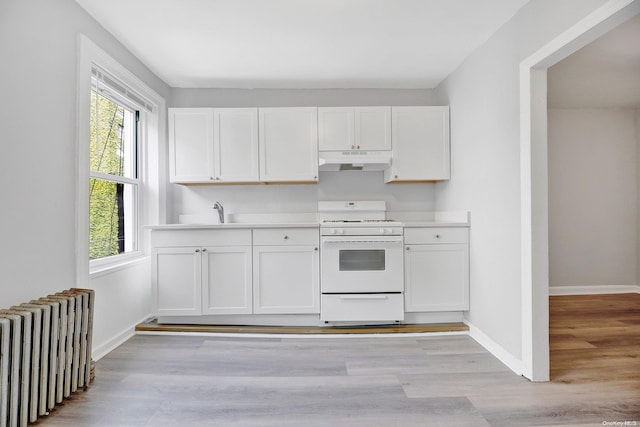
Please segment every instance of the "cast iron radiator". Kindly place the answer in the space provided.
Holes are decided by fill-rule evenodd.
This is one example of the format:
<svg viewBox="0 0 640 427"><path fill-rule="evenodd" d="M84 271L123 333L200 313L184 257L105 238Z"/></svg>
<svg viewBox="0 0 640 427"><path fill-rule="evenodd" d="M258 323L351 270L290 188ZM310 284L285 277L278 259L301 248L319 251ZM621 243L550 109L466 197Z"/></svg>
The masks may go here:
<svg viewBox="0 0 640 427"><path fill-rule="evenodd" d="M92 363L91 359L93 314L95 294L93 290L74 288L0 311L0 427L23 427L50 412L54 407L79 389L85 389L92 380Z"/></svg>

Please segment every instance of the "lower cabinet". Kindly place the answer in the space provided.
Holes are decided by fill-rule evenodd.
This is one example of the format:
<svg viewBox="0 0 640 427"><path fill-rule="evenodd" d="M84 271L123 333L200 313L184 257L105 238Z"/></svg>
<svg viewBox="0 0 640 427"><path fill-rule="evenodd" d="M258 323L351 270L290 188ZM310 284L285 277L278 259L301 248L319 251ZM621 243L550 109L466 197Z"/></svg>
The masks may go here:
<svg viewBox="0 0 640 427"><path fill-rule="evenodd" d="M312 314L320 312L318 229L266 229L254 231L253 264L253 312L257 314Z"/></svg>
<svg viewBox="0 0 640 427"><path fill-rule="evenodd" d="M405 311L410 312L456 311L469 310L469 263L468 228L406 228L405 236Z"/></svg>
<svg viewBox="0 0 640 427"><path fill-rule="evenodd" d="M202 314L252 314L252 277L251 273L252 257L250 246L236 246L234 247L211 247L203 248L202 279Z"/></svg>
<svg viewBox="0 0 640 427"><path fill-rule="evenodd" d="M217 314L243 314L252 312L251 241L251 229L217 230L193 230L153 230L151 234L152 254L153 314L159 316L175 316Z"/></svg>
<svg viewBox="0 0 640 427"><path fill-rule="evenodd" d="M201 304L202 298L201 294L202 286L201 268L202 262L201 249L194 247L162 247L153 249L152 265L153 301L153 311L155 315L198 315L202 313Z"/></svg>
<svg viewBox="0 0 640 427"><path fill-rule="evenodd" d="M293 228L289 229L254 229L253 233L256 244L252 246L252 230L202 230L175 231L165 230L152 232L152 256L153 314L157 316L176 316L228 314L296 314L319 313L319 274L318 229Z"/></svg>

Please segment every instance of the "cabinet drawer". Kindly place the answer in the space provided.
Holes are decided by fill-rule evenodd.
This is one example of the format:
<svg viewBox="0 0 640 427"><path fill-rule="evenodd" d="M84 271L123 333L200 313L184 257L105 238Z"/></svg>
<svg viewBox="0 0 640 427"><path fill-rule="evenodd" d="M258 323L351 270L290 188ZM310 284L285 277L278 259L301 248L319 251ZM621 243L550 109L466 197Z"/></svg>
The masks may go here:
<svg viewBox="0 0 640 427"><path fill-rule="evenodd" d="M405 228L404 233L404 244L439 244L462 243L468 243L468 229L461 227L427 227L423 228Z"/></svg>
<svg viewBox="0 0 640 427"><path fill-rule="evenodd" d="M206 246L251 246L251 229L193 229L191 230L153 230L151 233L151 243L153 247Z"/></svg>
<svg viewBox="0 0 640 427"><path fill-rule="evenodd" d="M289 245L318 245L319 239L319 230L316 228L276 228L272 229L253 229L253 244L258 246Z"/></svg>
<svg viewBox="0 0 640 427"><path fill-rule="evenodd" d="M403 295L400 293L392 294L323 294L321 298L321 321L397 321L404 320L404 312Z"/></svg>

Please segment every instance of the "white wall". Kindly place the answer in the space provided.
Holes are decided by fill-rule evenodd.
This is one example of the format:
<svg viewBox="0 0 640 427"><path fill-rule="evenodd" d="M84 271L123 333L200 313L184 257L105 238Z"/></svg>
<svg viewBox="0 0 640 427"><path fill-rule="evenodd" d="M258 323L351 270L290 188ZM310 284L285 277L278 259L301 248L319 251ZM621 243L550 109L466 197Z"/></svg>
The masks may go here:
<svg viewBox="0 0 640 427"><path fill-rule="evenodd" d="M0 198L0 307L5 307L71 287L76 284L75 224L76 172L76 95L77 35L82 32L162 96L167 97L170 89L97 23L73 0L2 0L0 4L0 106L0 179L3 183ZM133 269L130 276L126 270L118 273L121 285L114 286L115 281L107 278L91 282L97 294L95 326L97 333L96 348L122 331L124 325L113 316L127 322L140 318L149 313L149 303L141 303L138 295L143 294L150 298L149 280L131 280L141 276ZM108 305L115 301L124 301L134 294L131 305Z"/></svg>
<svg viewBox="0 0 640 427"><path fill-rule="evenodd" d="M528 56L602 4L605 0L536 0L527 4L484 45L476 51L451 75L437 89L439 102L449 103L451 109L452 179L446 183L436 184L436 205L439 210L468 210L472 211L471 244L471 284L470 307L467 320L502 352L513 362L522 361L522 347L520 237L520 194L519 63Z"/></svg>
<svg viewBox="0 0 640 427"><path fill-rule="evenodd" d="M637 274L638 200L638 177L636 121L637 112L631 109L601 109L549 109L548 118L549 180L549 246L550 286L634 286L638 284Z"/></svg>
<svg viewBox="0 0 640 427"><path fill-rule="evenodd" d="M217 199L225 205L225 213L272 213L293 212L302 213L317 212L317 200L386 200L388 210L399 211L421 210L434 211L435 184L384 184L382 172L321 172L319 185L259 185L237 186L192 186L170 185L168 193L168 222L177 222L178 214L216 214L210 209ZM434 105L435 94L433 90L389 89L257 89L253 90L235 89L185 89L173 88L171 92L170 107L268 107L291 106L349 106L402 105Z"/></svg>
<svg viewBox="0 0 640 427"><path fill-rule="evenodd" d="M109 274L95 276L91 281L91 288L95 290L96 304L94 316L93 353L94 358L99 358L106 354L131 335L133 331L133 327L148 317L151 311L150 280L150 263L147 259L123 270L119 270Z"/></svg>
<svg viewBox="0 0 640 427"><path fill-rule="evenodd" d="M317 213L317 200L383 200L387 202L387 211L435 211L435 184L384 184L382 172L365 172L345 171L343 172L320 172L320 182L316 185L263 185L229 186L193 186L171 185L172 197L169 204L168 222L177 222L179 214L207 214L213 217L218 214L211 209L215 201L221 201L225 208L225 214L292 213Z"/></svg>
<svg viewBox="0 0 640 427"><path fill-rule="evenodd" d="M635 113L636 144L636 167L637 165L636 176L637 188L640 193L640 110L636 110ZM636 285L640 287L640 196L637 195L636 211L638 216L637 217L637 223L636 230L637 228L636 251L637 255L636 274L636 278L637 280Z"/></svg>
<svg viewBox="0 0 640 427"><path fill-rule="evenodd" d="M369 106L392 105L399 106L432 105L435 100L435 91L428 89L194 89L172 88L171 97L168 101L168 107L280 107L303 106Z"/></svg>

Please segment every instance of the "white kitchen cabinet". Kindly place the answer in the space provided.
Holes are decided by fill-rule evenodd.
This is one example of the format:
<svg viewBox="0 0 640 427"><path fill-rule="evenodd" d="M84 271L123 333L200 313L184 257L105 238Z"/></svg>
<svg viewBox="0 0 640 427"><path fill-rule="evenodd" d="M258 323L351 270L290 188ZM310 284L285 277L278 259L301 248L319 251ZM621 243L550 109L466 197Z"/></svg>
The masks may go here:
<svg viewBox="0 0 640 427"><path fill-rule="evenodd" d="M163 247L153 249L152 265L153 301L152 308L154 315L162 316L181 315L198 315L202 314L201 305L202 278L201 271L202 260L201 249L197 247Z"/></svg>
<svg viewBox="0 0 640 427"><path fill-rule="evenodd" d="M450 148L449 125L449 109L445 106L423 106L419 107L392 107L392 167L384 171L384 182L424 182L446 180L450 178Z"/></svg>
<svg viewBox="0 0 640 427"><path fill-rule="evenodd" d="M259 147L260 169L260 181L278 183L313 183L318 181L318 154L317 107L299 107L295 108L259 108Z"/></svg>
<svg viewBox="0 0 640 427"><path fill-rule="evenodd" d="M319 238L317 229L255 229L254 234L253 259L253 276L254 280L253 297L253 312L257 314L295 314L312 313L316 314L320 312L319 301L320 292L319 287L319 255L318 246Z"/></svg>
<svg viewBox="0 0 640 427"><path fill-rule="evenodd" d="M215 108L213 112L214 116L214 172L215 180L221 182L258 182L260 178L258 156L258 120L256 108Z"/></svg>
<svg viewBox="0 0 640 427"><path fill-rule="evenodd" d="M251 229L215 230L193 230L175 231L153 231L151 237L153 250L152 257L153 314L159 316L194 315L211 314L242 314L251 313L252 308L251 243Z"/></svg>
<svg viewBox="0 0 640 427"><path fill-rule="evenodd" d="M213 110L209 108L170 108L168 112L169 136L169 158L170 182L177 183L197 183L214 181L213 126Z"/></svg>
<svg viewBox="0 0 640 427"><path fill-rule="evenodd" d="M320 151L337 151L352 150L385 151L391 150L391 107L324 107L318 109L318 133L319 139L318 146Z"/></svg>
<svg viewBox="0 0 640 427"><path fill-rule="evenodd" d="M252 272L251 267L252 261L251 246L233 246L229 247L221 246L211 246L202 249L203 260L202 265L202 314L252 314Z"/></svg>
<svg viewBox="0 0 640 427"><path fill-rule="evenodd" d="M469 265L468 228L405 228L405 312L461 311L469 309Z"/></svg>
<svg viewBox="0 0 640 427"><path fill-rule="evenodd" d="M259 181L257 108L170 108L169 112L170 182L179 183L247 183Z"/></svg>

